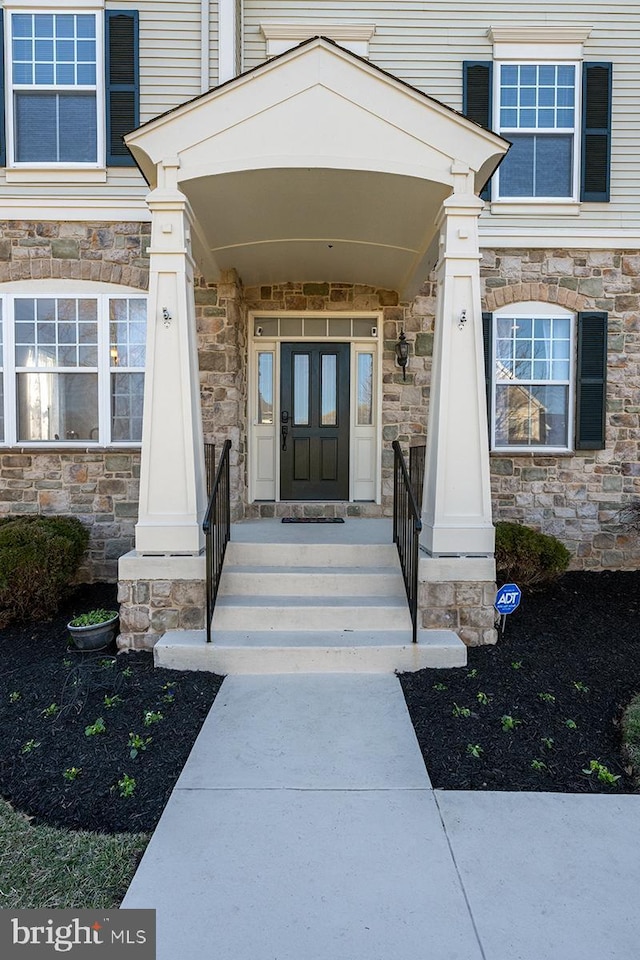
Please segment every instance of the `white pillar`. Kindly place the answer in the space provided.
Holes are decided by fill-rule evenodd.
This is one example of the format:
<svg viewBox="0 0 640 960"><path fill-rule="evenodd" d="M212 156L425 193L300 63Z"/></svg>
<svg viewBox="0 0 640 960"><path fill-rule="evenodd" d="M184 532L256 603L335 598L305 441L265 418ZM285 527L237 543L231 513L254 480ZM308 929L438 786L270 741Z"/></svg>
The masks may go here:
<svg viewBox="0 0 640 960"><path fill-rule="evenodd" d="M201 525L206 504L205 479L193 284L193 264L190 235L192 218L188 202L177 186L178 159L170 159L158 164L158 185L147 198L152 217L147 347L141 463L139 518L136 528L136 550L143 554L198 554L203 544Z"/></svg>
<svg viewBox="0 0 640 960"><path fill-rule="evenodd" d="M455 161L453 166L454 192L444 203L439 216L440 246L437 274L437 295L424 484L421 544L431 557L492 556L494 549L494 529L492 521L486 401L485 392L479 269L478 218L484 204L474 193L473 178L466 165Z"/></svg>

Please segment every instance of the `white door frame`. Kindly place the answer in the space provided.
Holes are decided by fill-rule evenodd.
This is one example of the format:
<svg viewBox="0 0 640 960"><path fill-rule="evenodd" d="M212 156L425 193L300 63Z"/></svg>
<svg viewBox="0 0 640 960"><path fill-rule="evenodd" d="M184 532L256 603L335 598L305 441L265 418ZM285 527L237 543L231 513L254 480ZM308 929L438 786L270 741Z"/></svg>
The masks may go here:
<svg viewBox="0 0 640 960"><path fill-rule="evenodd" d="M248 317L248 399L247 420L248 442L248 501L280 501L280 343L285 342L350 342L350 432L349 501L381 502L382 416L382 311L273 311L250 311ZM298 336L281 333L279 324L272 321L294 321L298 319L353 320L350 336L317 335L311 332ZM357 423L357 389L358 355L364 353L373 354L372 424ZM272 409L270 422L258 423L258 359L260 354L270 354L272 375ZM365 321L369 321L370 334L364 337Z"/></svg>

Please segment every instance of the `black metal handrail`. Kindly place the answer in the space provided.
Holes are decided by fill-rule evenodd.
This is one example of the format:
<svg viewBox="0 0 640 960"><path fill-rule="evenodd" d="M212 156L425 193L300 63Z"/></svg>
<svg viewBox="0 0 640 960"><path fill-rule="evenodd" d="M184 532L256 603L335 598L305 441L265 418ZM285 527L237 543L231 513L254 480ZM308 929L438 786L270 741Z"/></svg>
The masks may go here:
<svg viewBox="0 0 640 960"><path fill-rule="evenodd" d="M399 442L395 440L392 445L394 454L393 538L397 547L406 590L413 628L412 640L417 643L418 575L419 551L419 534L422 528L420 513L412 487L411 480Z"/></svg>
<svg viewBox="0 0 640 960"><path fill-rule="evenodd" d="M211 643L211 623L221 575L227 543L230 539L230 524L231 520L230 499L230 457L231 441L226 439L215 475L203 524L205 538L206 588L206 641Z"/></svg>
<svg viewBox="0 0 640 960"><path fill-rule="evenodd" d="M204 442L204 448L205 470L207 500L211 496L215 474L215 444L207 442Z"/></svg>

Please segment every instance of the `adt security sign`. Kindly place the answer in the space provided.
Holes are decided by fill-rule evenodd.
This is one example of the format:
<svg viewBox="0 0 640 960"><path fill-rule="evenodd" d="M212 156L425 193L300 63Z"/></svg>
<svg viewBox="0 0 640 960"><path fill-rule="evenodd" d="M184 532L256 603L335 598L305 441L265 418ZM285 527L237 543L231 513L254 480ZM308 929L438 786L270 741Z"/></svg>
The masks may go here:
<svg viewBox="0 0 640 960"><path fill-rule="evenodd" d="M521 590L515 583L509 583L504 585L498 590L494 606L502 616L512 613L517 608L520 603L521 597Z"/></svg>

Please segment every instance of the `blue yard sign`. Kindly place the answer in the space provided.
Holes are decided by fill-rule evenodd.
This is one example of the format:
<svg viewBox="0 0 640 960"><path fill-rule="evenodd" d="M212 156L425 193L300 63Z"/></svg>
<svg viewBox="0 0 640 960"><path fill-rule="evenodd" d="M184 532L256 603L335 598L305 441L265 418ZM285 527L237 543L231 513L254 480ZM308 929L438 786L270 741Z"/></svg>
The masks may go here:
<svg viewBox="0 0 640 960"><path fill-rule="evenodd" d="M515 583L509 583L504 585L498 590L494 606L501 615L511 614L517 608L520 603L521 597L521 590Z"/></svg>

